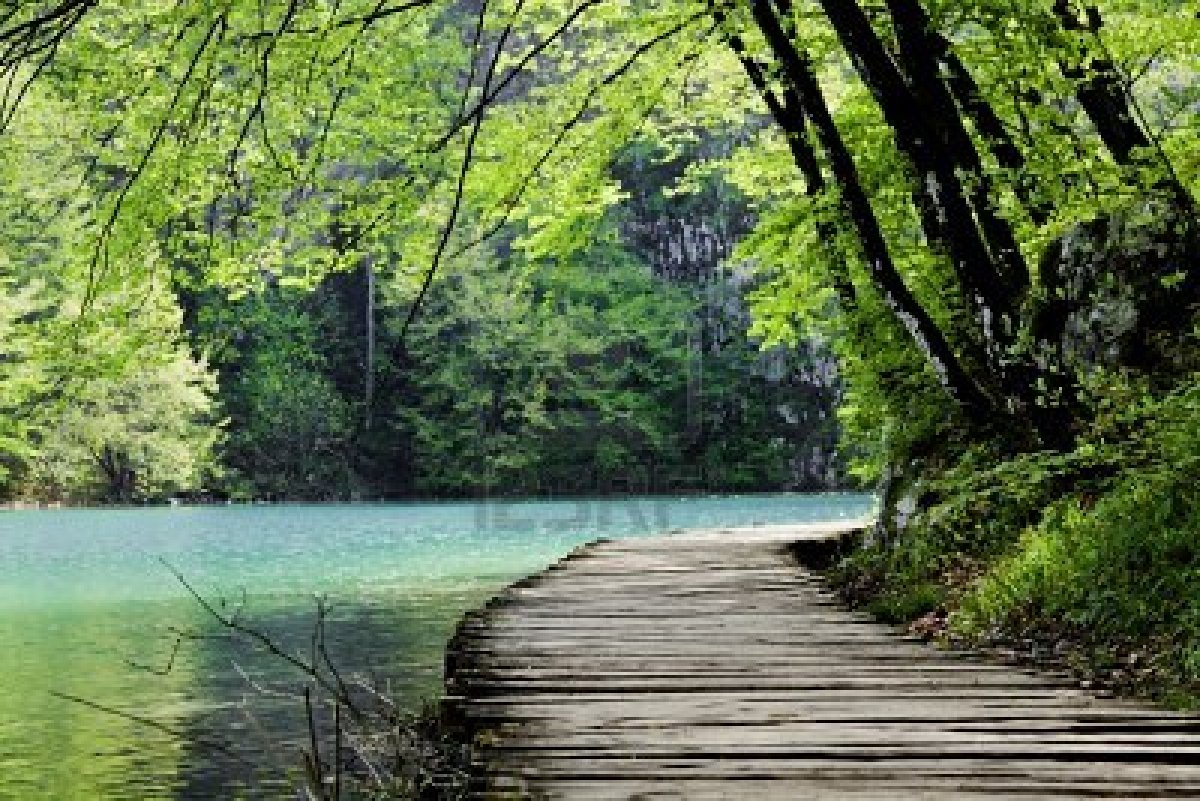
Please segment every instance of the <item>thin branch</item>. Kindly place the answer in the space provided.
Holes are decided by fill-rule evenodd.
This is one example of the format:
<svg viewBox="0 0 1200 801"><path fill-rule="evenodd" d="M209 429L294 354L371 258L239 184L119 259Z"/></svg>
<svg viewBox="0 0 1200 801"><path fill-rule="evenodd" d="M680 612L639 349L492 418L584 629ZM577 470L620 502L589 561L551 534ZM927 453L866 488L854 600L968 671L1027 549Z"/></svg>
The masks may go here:
<svg viewBox="0 0 1200 801"><path fill-rule="evenodd" d="M313 790L317 792L319 798L325 799L324 790L323 767L320 756L317 731L314 716L311 695L311 688L306 686L304 692L305 709L309 738L310 750L305 759L308 770L309 780Z"/></svg>
<svg viewBox="0 0 1200 801"><path fill-rule="evenodd" d="M390 17L410 11L431 6L435 0L412 0L408 2L390 6L381 1L372 12L335 20L324 26L303 28L288 28L281 33L289 35L323 35L333 30L355 27L365 30L375 23ZM246 42L275 37L276 31L263 30L238 37L236 42Z"/></svg>
<svg viewBox="0 0 1200 801"><path fill-rule="evenodd" d="M162 677L172 673L179 654L185 642L221 639L228 639L228 635L220 634L208 634L196 631L187 630L172 626L166 629L175 635L171 650L165 663L161 668L131 660L126 660L126 664L132 668L153 674Z"/></svg>
<svg viewBox="0 0 1200 801"><path fill-rule="evenodd" d="M333 755L334 769L334 782L333 799L337 801L341 800L342 778L342 762L341 758L343 729L341 718L341 705L335 698L334 705L334 734L335 738Z"/></svg>
<svg viewBox="0 0 1200 801"><path fill-rule="evenodd" d="M121 209L133 186L143 173L165 134L173 114L202 58L225 19L223 12L211 24L201 42L193 53L169 103L168 107L153 132L150 143L143 152L131 175L125 180L111 210L102 227L95 253L89 265L88 277L80 314L86 311L94 299L97 288L97 270L102 259L106 261L108 245Z"/></svg>
<svg viewBox="0 0 1200 801"><path fill-rule="evenodd" d="M273 35L259 53L259 67L257 72L259 83L254 102L244 121L237 137L228 154L228 170L230 178L235 188L240 182L236 178L237 159L255 120L260 119L264 140L268 140L268 135L264 107L267 93L269 89L269 68L271 56L279 42L283 32L293 19L298 9L298 0L290 0Z"/></svg>
<svg viewBox="0 0 1200 801"><path fill-rule="evenodd" d="M700 19L707 16L707 12L700 12L657 35L636 48L622 64L596 84L592 86L574 115L560 127L554 139L523 177L516 190L506 199L501 217L482 234L457 249L451 256L457 257L497 235L509 221L513 213L532 184L572 130L583 121L601 91L618 80L627 73L639 59L656 46L680 33Z"/></svg>
<svg viewBox="0 0 1200 801"><path fill-rule="evenodd" d="M425 299L448 248L450 239L457 225L465 193L466 181L473 163L474 150L484 119L483 109L474 117L466 142L455 187L451 210L442 229L429 267L424 275L417 295L410 307L398 336L398 342L402 344ZM487 97L506 43L513 29L514 23L526 0L518 0L514 10L498 41L482 85L482 96ZM469 85L463 92L470 92Z"/></svg>
<svg viewBox="0 0 1200 801"><path fill-rule="evenodd" d="M480 99L470 112L460 116L440 138L431 145L430 150L438 150L444 147L473 120L484 112L531 62L565 34L572 24L587 10L606 0L585 0L575 8L553 32L527 52L506 74L491 91L484 91Z"/></svg>
<svg viewBox="0 0 1200 801"><path fill-rule="evenodd" d="M1121 67L1121 71L1125 73L1128 86L1132 88L1143 79L1156 64L1165 50L1165 46L1160 46L1151 54L1147 57L1143 63L1136 71L1124 66Z"/></svg>
<svg viewBox="0 0 1200 801"><path fill-rule="evenodd" d="M217 751L247 765L256 766L258 763L251 762L221 741L188 731L177 729L154 719L134 714L84 698L51 689L49 695L73 703L153 729L166 734L178 740L188 742Z"/></svg>
<svg viewBox="0 0 1200 801"><path fill-rule="evenodd" d="M34 50L26 51L10 62L6 58L0 59L0 66L10 76L5 89L4 105L0 105L0 114L4 115L0 123L0 134L5 131L15 116L24 98L33 84L37 80L53 61L62 42L83 16L90 4L86 3L77 10L75 18L65 25L43 45ZM10 103L10 94L13 83L17 78L21 63L35 53L44 52L45 55L34 68Z"/></svg>
<svg viewBox="0 0 1200 801"><path fill-rule="evenodd" d="M99 0L68 0L38 16L7 29L0 29L0 43L6 44L7 48L0 58L0 65L8 67L45 48L36 44L43 29L58 27L53 38L61 38L71 31L88 11L98 5ZM27 48L21 52L13 52L22 43ZM4 21L11 19L11 14Z"/></svg>
<svg viewBox="0 0 1200 801"><path fill-rule="evenodd" d="M489 4L488 0L481 0L479 9L474 27L470 49L471 52L469 70L464 86L464 90L461 96L458 114L458 119L462 119L465 115L469 97L469 89L474 86L478 71L483 35Z"/></svg>
<svg viewBox="0 0 1200 801"><path fill-rule="evenodd" d="M55 22L65 19L74 13L78 8L94 6L98 0L69 0L52 8L41 15L14 26L6 30L0 30L0 42L8 42L18 40L22 37L31 35ZM15 14L15 9L9 16L5 18L5 22Z"/></svg>
<svg viewBox="0 0 1200 801"><path fill-rule="evenodd" d="M301 700L304 696L300 693L274 689L259 682L243 667L237 661L231 661L231 665L240 678L259 696L292 700Z"/></svg>
<svg viewBox="0 0 1200 801"><path fill-rule="evenodd" d="M255 643L263 650L281 659L296 669L313 679L320 687L331 695L342 699L348 710L361 717L362 713L349 697L345 686L332 681L322 674L316 665L309 664L285 650L271 638L262 632L241 622L238 614L228 615L219 610L190 584L180 571L164 559L160 557L159 562L169 571L191 596L207 613L224 627L241 635Z"/></svg>

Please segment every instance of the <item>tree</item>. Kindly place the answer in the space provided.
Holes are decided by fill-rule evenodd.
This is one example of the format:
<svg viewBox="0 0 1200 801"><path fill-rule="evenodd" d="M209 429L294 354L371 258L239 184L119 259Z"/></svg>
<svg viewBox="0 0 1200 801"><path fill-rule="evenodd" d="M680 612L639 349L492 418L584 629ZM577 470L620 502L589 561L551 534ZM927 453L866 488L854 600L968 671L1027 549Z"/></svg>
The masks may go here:
<svg viewBox="0 0 1200 801"><path fill-rule="evenodd" d="M33 438L37 422L36 408L38 401L47 390L47 379L43 365L38 360L39 351L37 327L28 324L28 320L45 313L46 300L39 286L33 284L18 288L6 281L0 284L0 395L0 495L9 495L22 478L34 453ZM4 274L4 264L0 261L0 275Z"/></svg>
<svg viewBox="0 0 1200 801"><path fill-rule="evenodd" d="M355 474L351 458L356 407L330 378L328 351L339 345L339 331L327 324L328 311L300 291L277 288L229 302L220 294L199 299L192 327L194 340L211 351L220 375L222 410L229 418L228 434L219 447L221 460L228 470L221 483L222 492L238 497L322 500L348 497L356 493L362 483Z"/></svg>
<svg viewBox="0 0 1200 801"><path fill-rule="evenodd" d="M52 364L57 388L40 412L40 435L32 442L37 454L28 481L39 496L124 503L157 499L179 493L203 492L214 468L213 450L221 432L213 400L217 382L202 360L194 359L181 336L178 313L170 295L152 287L150 297L136 298L136 309L118 308L110 296L86 322L86 326ZM115 312L116 320L104 316Z"/></svg>
<svg viewBox="0 0 1200 801"><path fill-rule="evenodd" d="M427 492L458 493L465 491L583 492L605 490L631 481L633 489L649 487L646 465L656 459L669 462L682 426L686 352L680 335L688 314L687 299L679 292L657 284L647 269L613 246L598 246L578 258L549 263L481 265L438 281L430 295L431 313L416 324L409 350L413 361L411 403L403 412L414 433L414 463L419 487Z"/></svg>
<svg viewBox="0 0 1200 801"><path fill-rule="evenodd" d="M129 502L200 489L211 464L211 447L220 434L212 397L215 387L203 359L195 358L181 338L180 317L173 294L165 283L158 244L146 241L134 258L108 266L108 279L100 280L88 235L94 221L88 167L76 157L82 144L84 123L61 98L40 92L30 97L20 119L7 120L15 153L0 166L5 191L0 196L0 330L4 344L0 458L4 475L0 482L2 495Z"/></svg>

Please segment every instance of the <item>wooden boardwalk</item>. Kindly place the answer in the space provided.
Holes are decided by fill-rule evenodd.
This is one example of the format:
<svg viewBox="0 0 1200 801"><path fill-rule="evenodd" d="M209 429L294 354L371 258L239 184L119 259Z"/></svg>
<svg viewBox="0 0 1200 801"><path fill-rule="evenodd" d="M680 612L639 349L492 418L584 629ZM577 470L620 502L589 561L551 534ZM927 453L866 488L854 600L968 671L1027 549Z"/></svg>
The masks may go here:
<svg viewBox="0 0 1200 801"><path fill-rule="evenodd" d="M577 550L550 569L515 585L463 621L447 655L447 713L469 729L477 745L474 786L476 797L594 799L863 799L1200 798L1200 721L1131 702L1100 698L1068 681L937 649L840 606L815 575L797 565L786 546L795 540L831 536L829 528L777 527L592 544Z"/></svg>

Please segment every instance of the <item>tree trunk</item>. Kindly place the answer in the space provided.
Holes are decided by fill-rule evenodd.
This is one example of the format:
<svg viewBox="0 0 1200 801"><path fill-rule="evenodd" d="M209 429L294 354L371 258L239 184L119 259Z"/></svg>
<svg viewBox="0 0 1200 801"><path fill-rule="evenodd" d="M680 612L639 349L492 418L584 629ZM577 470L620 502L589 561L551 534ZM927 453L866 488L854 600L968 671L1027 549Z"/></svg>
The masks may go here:
<svg viewBox="0 0 1200 801"><path fill-rule="evenodd" d="M946 72L946 83L957 104L972 121L976 129L986 142L993 157L999 166L1011 174L1013 190L1034 222L1041 226L1049 220L1051 209L1043 202L1037 199L1029 177L1025 172L1027 166L1025 157L1009 133L1005 125L990 103L986 102L980 89L967 67L953 50L949 41L940 35L935 35L934 44L937 49L937 57Z"/></svg>
<svg viewBox="0 0 1200 801"><path fill-rule="evenodd" d="M786 87L782 101L769 85L762 66L749 56L742 39L734 33L727 37L727 42L740 61L752 84L759 93L775 121L783 131L794 161L805 180L806 194L810 197L819 197L828 190L812 143L808 134L806 117L800 97L792 86ZM854 288L846 271L840 254L832 252L832 245L836 240L835 228L827 219L820 219L816 222L821 243L830 251L827 255L839 300L851 311L857 304Z"/></svg>
<svg viewBox="0 0 1200 801"><path fill-rule="evenodd" d="M944 335L909 290L896 268L868 196L862 186L856 166L837 128L811 66L792 45L774 12L765 0L755 0L752 5L755 19L780 63L784 74L800 105L791 111L796 112L801 108L813 125L840 190L842 207L858 237L871 278L887 304L933 367L942 385L962 406L971 419L982 423L989 417L992 403L965 370ZM803 123L788 115L782 104L774 103L773 113L784 113L784 119L780 123L785 129L804 130ZM812 169L806 154L800 169ZM816 184L823 187L823 179Z"/></svg>
<svg viewBox="0 0 1200 801"><path fill-rule="evenodd" d="M900 148L926 180L914 193L928 239L945 243L960 279L960 289L976 309L983 332L982 352L969 336L960 344L974 363L987 369L987 376L972 378L954 355L949 343L905 287L888 254L888 249L850 155L829 112L811 65L798 51L767 1L752 2L755 20L779 62L787 82L796 89L824 147L848 215L857 232L873 276L887 301L960 400L969 393L990 418L1009 417L1021 427L1029 425L1045 445L1058 447L1070 442L1074 387L1053 364L1046 375L1032 359L1017 356L1012 350L1021 325L1017 305L1029 284L1028 272L1009 224L995 214L982 162L953 98L940 75L923 9L908 0L889 0L906 53L900 57L909 71L908 80L888 54L862 11L850 0L820 0L827 14L894 131ZM970 197L958 175L977 175ZM1048 398L1039 396L1038 385L1049 387ZM989 398L988 389L1004 400L1002 404Z"/></svg>
<svg viewBox="0 0 1200 801"><path fill-rule="evenodd" d="M899 149L913 164L919 178L914 194L927 239L944 245L955 269L966 302L972 307L982 334L984 348L993 371L1000 375L1003 353L1016 335L1016 311L1021 275L1004 276L984 238L958 172L966 153L958 152L931 123L942 116L936 107L914 92L876 34L863 10L852 0L818 0L861 78L874 96L895 136ZM943 122L942 130L954 127Z"/></svg>
<svg viewBox="0 0 1200 801"><path fill-rule="evenodd" d="M963 118L964 110L960 110L940 70L937 55L941 42L931 29L928 17L918 0L887 0L898 42L901 64L908 77L908 83L938 136L942 147L957 169L966 175L966 199L978 222L984 243L996 265L1011 297L1017 299L1029 288L1030 276L1011 225L996 212L992 184ZM990 108L982 96L977 96L975 105Z"/></svg>
<svg viewBox="0 0 1200 801"><path fill-rule="evenodd" d="M365 280L365 353L364 376L364 430L371 428L375 390L376 310L376 281L373 258L369 256L364 260Z"/></svg>

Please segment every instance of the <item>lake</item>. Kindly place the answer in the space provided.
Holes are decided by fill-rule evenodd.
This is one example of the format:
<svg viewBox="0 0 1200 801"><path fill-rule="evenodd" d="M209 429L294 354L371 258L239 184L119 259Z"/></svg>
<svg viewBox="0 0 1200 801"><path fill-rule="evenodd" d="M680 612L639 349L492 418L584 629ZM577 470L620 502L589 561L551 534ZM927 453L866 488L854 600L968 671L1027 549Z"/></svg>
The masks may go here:
<svg viewBox="0 0 1200 801"><path fill-rule="evenodd" d="M296 748L285 740L299 732L302 710L294 700L265 696L248 681L271 690L300 686L279 662L222 636L187 641L171 661L175 630L215 633L215 626L163 563L172 565L207 599L245 604L244 620L298 652L308 650L317 595L328 597L330 645L343 671L368 674L409 705L438 694L443 647L460 615L517 578L542 568L579 544L597 537L645 536L680 528L857 519L870 514L875 500L866 494L820 494L548 501L199 507L1 512L0 522L0 799L187 799L288 797L288 778L260 769L264 765L296 766ZM172 730L168 733L52 696L55 690L157 721ZM229 746L241 759L212 750L214 739Z"/></svg>

